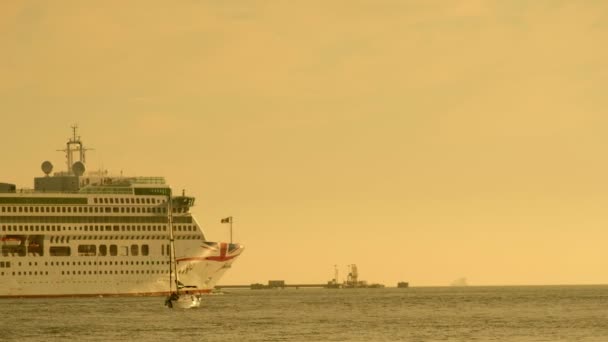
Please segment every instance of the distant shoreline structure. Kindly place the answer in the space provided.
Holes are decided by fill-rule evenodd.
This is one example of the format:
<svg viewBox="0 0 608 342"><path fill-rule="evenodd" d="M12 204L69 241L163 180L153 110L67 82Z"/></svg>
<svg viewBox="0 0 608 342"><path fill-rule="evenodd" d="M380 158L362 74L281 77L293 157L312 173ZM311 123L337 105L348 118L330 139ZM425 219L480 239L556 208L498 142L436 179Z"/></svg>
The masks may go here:
<svg viewBox="0 0 608 342"><path fill-rule="evenodd" d="M233 289L254 289L256 290L263 289L308 288L344 289L371 288L385 288L385 284L373 283L369 284L365 281L359 280L358 275L358 270L355 264L348 265L349 271L347 278L344 282L338 282L338 270L337 265L334 265L335 273L334 278L325 283L316 284L312 283L288 284L283 280L269 280L267 284L258 283L254 283L247 285L217 285L215 288L219 290L232 288ZM409 282L399 281L395 287L396 288L409 288Z"/></svg>

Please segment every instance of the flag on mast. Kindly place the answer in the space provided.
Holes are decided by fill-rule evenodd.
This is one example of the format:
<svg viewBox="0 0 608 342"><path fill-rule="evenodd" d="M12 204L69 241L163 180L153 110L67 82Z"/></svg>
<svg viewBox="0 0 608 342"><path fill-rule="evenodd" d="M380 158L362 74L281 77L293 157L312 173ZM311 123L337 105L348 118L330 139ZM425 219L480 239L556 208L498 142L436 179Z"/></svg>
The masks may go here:
<svg viewBox="0 0 608 342"><path fill-rule="evenodd" d="M221 219L221 223L232 223L232 216L231 216Z"/></svg>

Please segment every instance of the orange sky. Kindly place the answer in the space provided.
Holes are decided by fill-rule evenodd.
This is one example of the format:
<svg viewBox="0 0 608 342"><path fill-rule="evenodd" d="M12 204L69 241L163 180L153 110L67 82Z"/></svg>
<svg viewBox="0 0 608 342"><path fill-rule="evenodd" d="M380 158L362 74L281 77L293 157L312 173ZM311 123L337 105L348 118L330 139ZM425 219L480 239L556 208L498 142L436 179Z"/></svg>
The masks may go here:
<svg viewBox="0 0 608 342"><path fill-rule="evenodd" d="M344 274L347 264L357 263L362 279L392 286L402 280L415 285L446 285L463 276L472 285L608 283L608 133L608 96L608 4L604 1L416 1L304 1L106 1L0 2L0 106L3 152L0 180L31 188L43 160L51 160L58 170L64 163L60 152L70 134L69 126L78 122L84 142L95 149L88 156L88 169L105 168L116 174L165 176L174 187L198 198L194 213L211 239L228 239L227 226L218 222L223 216L235 216L235 237L248 248L221 283L248 283L284 278L288 282L324 282L333 277L333 264Z"/></svg>

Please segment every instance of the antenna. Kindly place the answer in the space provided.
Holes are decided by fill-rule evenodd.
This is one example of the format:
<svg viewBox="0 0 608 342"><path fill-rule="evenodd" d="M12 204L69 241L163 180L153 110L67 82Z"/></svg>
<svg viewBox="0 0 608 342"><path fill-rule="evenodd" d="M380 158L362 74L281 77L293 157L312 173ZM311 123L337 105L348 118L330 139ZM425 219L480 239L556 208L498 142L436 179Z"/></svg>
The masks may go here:
<svg viewBox="0 0 608 342"><path fill-rule="evenodd" d="M67 169L68 172L73 172L73 168L74 162L73 153L78 151L79 155L79 159L75 162L80 162L84 166L85 162L86 164L85 152L92 149L85 148L80 138L77 134L77 129L78 127L75 123L73 126L69 126L72 128L73 134L66 144L66 149L62 150L58 150L66 153L66 157ZM80 167L77 168L80 170Z"/></svg>

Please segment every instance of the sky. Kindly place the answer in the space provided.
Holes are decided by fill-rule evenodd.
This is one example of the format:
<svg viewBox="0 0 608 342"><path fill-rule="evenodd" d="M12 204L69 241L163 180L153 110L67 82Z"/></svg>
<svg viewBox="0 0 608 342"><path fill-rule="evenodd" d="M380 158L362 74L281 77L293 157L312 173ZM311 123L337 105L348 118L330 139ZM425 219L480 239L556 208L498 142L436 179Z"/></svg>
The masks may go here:
<svg viewBox="0 0 608 342"><path fill-rule="evenodd" d="M0 180L30 189L43 161L50 160L58 171L64 164L63 149L75 123L85 144L92 149L87 156L88 170L105 169L115 175L164 176L175 189L197 198L193 212L210 240L228 241L228 226L220 224L221 217L234 216L234 239L247 247L220 284L247 284L281 278L288 283L323 283L333 278L335 264L343 281L349 264L357 264L361 279L390 286L405 280L413 286L446 286L463 277L472 285L608 284L608 95L608 1L510 0L238 1L0 1L0 142L3 146Z"/></svg>

